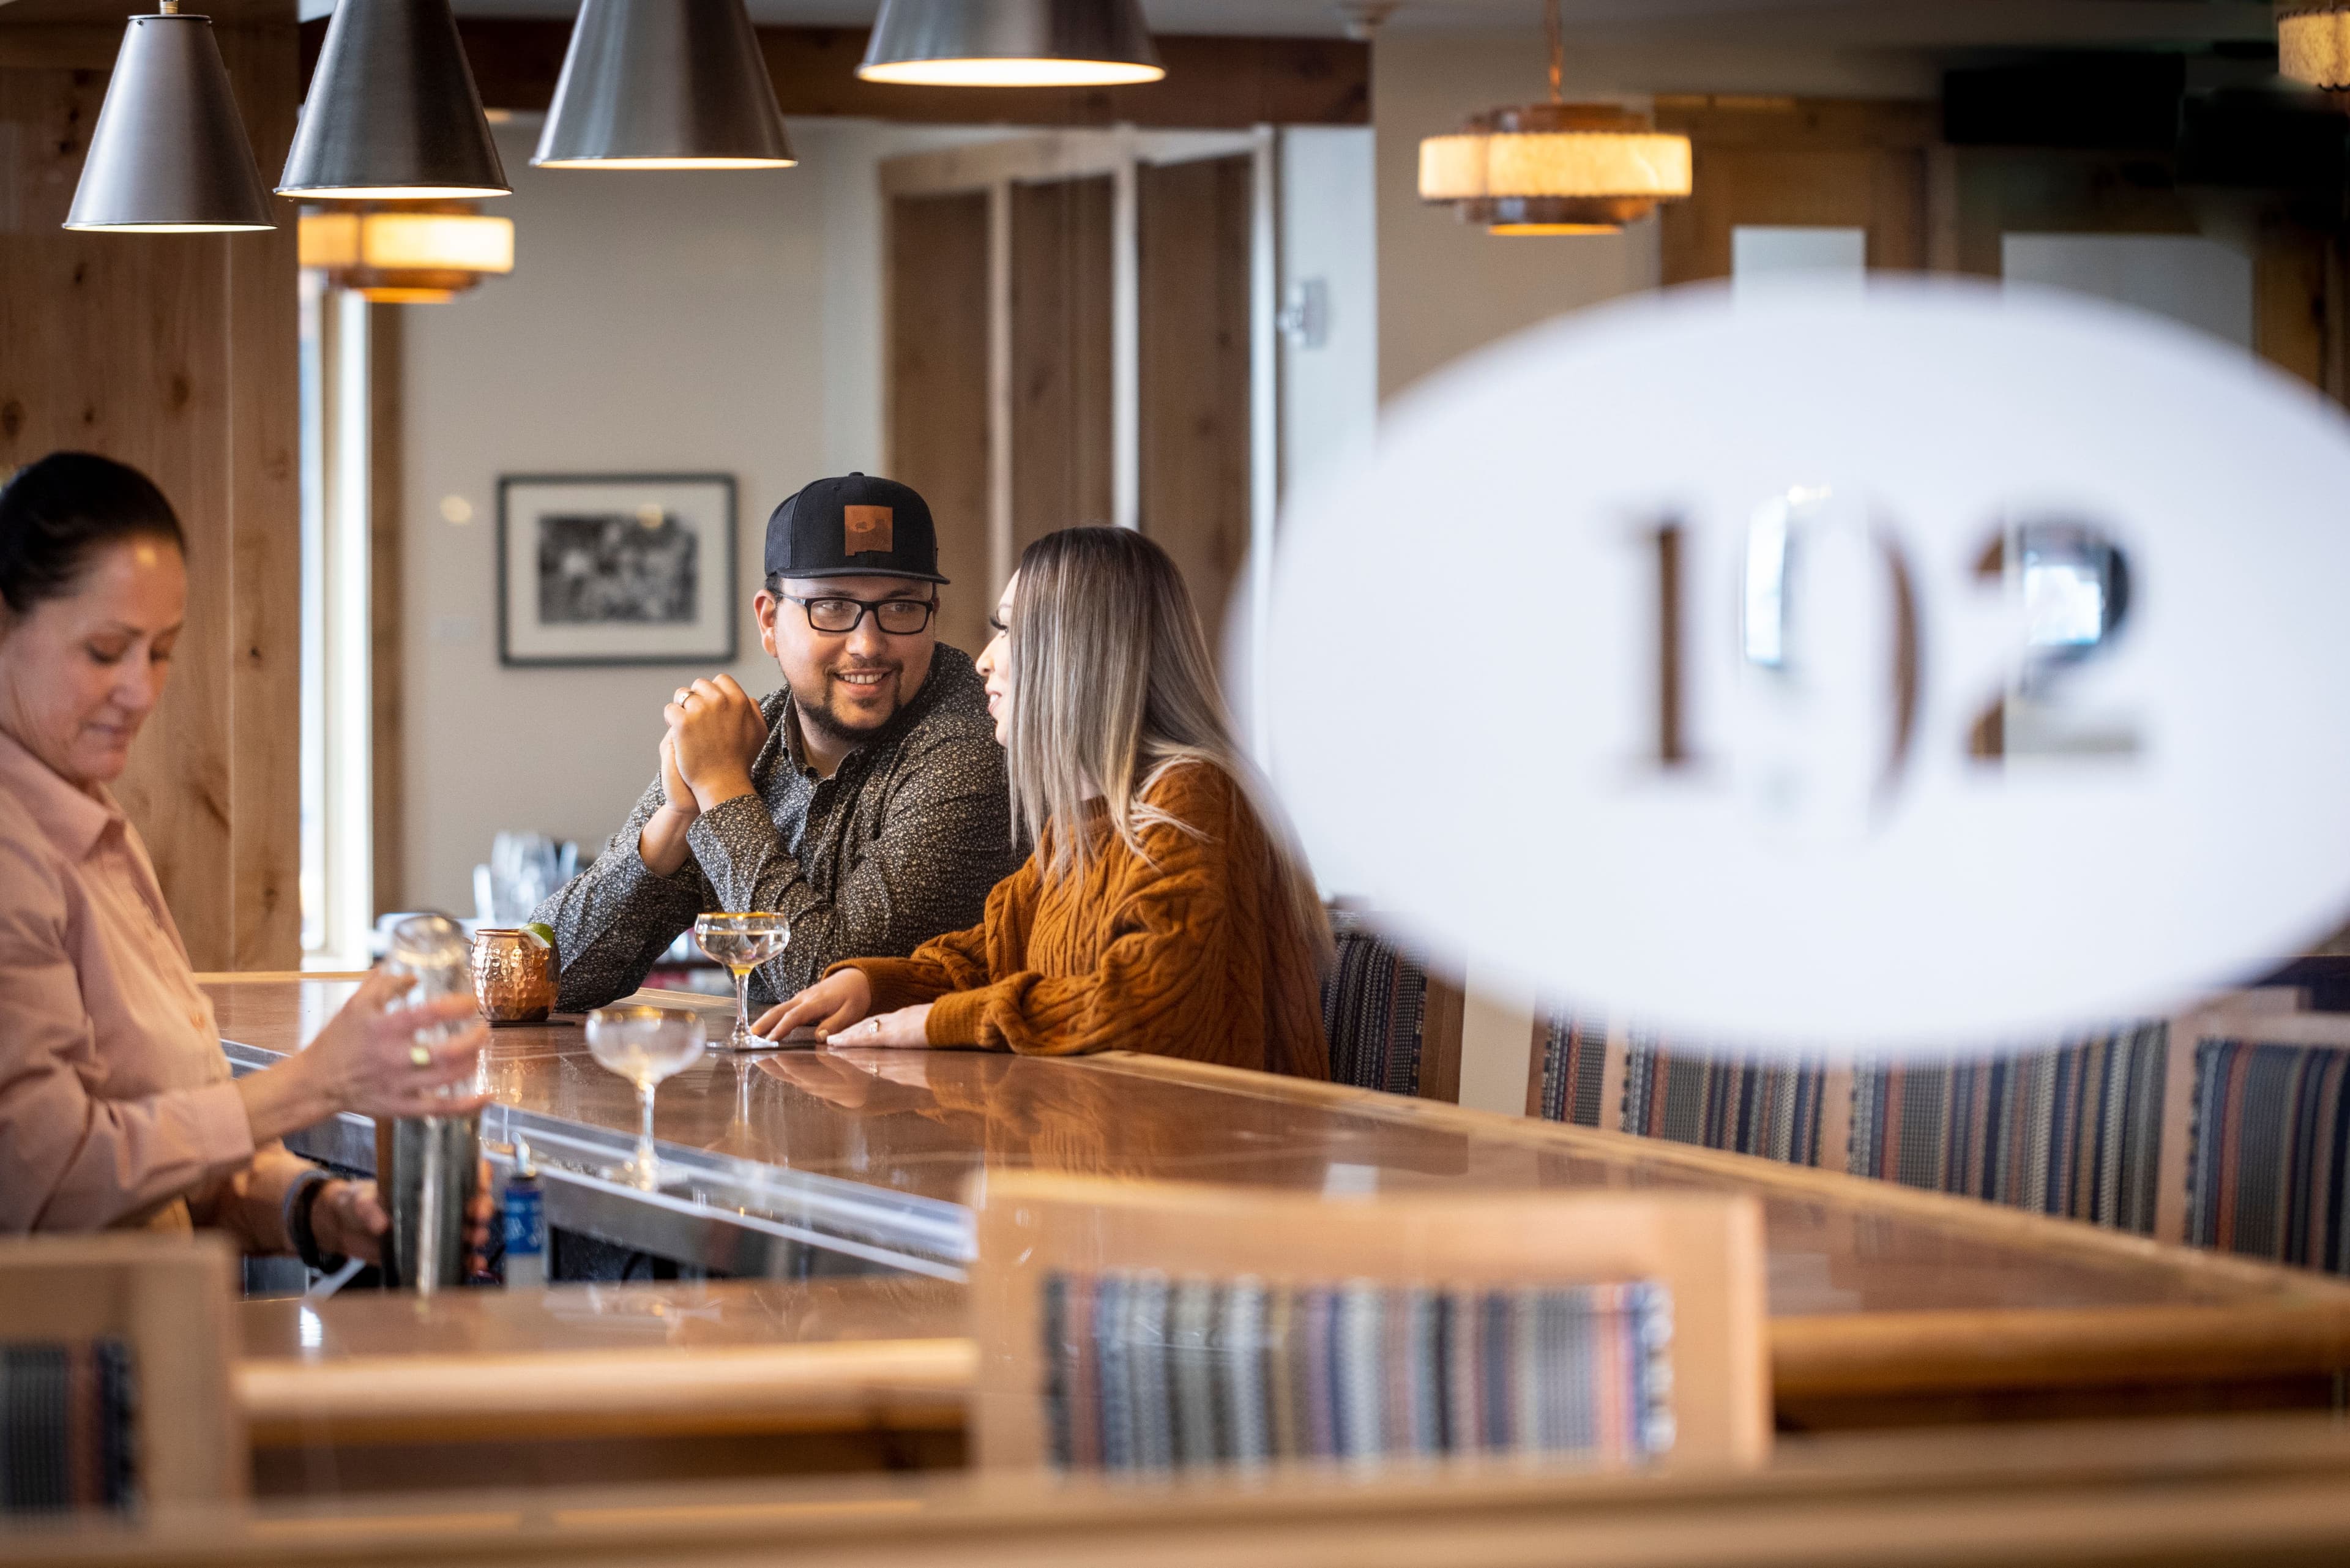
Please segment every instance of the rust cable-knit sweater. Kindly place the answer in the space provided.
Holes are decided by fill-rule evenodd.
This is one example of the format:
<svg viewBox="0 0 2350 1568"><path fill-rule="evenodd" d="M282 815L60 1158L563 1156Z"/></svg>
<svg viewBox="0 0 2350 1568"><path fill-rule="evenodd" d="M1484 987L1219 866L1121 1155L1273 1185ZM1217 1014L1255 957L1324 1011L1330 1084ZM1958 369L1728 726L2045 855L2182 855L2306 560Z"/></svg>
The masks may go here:
<svg viewBox="0 0 2350 1568"><path fill-rule="evenodd" d="M1081 874L1056 880L1045 876L1035 855L991 892L981 926L933 939L908 959L857 959L833 967L859 969L871 982L875 1013L931 1002L926 1031L932 1045L975 1045L1035 1055L1066 1055L1116 1047L1326 1080L1328 1054L1320 1022L1317 943L1299 925L1278 859L1245 795L1220 768L1191 763L1169 770L1144 798L1192 830L1154 825L1140 835L1146 857L1134 855L1097 815L1089 825L1097 850Z"/></svg>

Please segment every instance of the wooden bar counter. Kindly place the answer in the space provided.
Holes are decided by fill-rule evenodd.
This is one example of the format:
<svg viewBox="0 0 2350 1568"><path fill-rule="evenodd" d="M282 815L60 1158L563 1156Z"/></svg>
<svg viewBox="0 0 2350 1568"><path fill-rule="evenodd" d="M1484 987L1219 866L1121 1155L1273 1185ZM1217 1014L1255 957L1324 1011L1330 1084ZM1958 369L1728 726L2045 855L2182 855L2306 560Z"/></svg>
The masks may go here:
<svg viewBox="0 0 2350 1568"><path fill-rule="evenodd" d="M1032 1060L970 1052L798 1051L703 1060L661 1088L657 1127L674 1180L644 1194L593 1168L598 1156L625 1157L636 1116L629 1086L592 1062L576 1023L500 1028L491 1041L485 1137L526 1136L547 1177L550 1216L650 1213L660 1225L743 1230L769 1241L767 1280L657 1287L560 1287L542 1293L248 1304L242 1394L260 1441L298 1444L323 1421L380 1441L443 1434L452 1421L508 1437L613 1419L632 1429L936 1431L951 1426L971 1371L959 1283L971 1242L965 1184L988 1171L1018 1168L1356 1195L1420 1189L1729 1189L1755 1193L1765 1210L1775 1398L1783 1430L1998 1418L2333 1404L2350 1355L2350 1286L2334 1280L1851 1176L1365 1091L1115 1053L1076 1060ZM349 992L348 982L214 977L210 988L233 1058L254 1064L297 1046Z"/></svg>

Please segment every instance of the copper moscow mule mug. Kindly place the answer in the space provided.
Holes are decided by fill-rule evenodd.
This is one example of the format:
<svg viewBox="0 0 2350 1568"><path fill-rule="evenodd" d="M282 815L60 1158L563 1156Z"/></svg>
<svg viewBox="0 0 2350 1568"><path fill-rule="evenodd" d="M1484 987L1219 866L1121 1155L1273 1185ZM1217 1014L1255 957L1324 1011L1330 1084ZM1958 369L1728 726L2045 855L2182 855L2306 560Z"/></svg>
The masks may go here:
<svg viewBox="0 0 2350 1568"><path fill-rule="evenodd" d="M484 1017L494 1025L541 1022L548 1016L557 994L555 949L520 929L494 928L476 930L473 948L472 971L477 1004Z"/></svg>

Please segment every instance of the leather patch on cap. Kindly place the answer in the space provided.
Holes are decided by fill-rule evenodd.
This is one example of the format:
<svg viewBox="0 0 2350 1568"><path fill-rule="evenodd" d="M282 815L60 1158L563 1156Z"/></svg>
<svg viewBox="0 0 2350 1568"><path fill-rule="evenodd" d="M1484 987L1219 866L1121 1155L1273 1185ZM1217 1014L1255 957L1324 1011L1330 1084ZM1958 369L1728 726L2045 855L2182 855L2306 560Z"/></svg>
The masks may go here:
<svg viewBox="0 0 2350 1568"><path fill-rule="evenodd" d="M844 509L844 553L852 555L866 552L888 552L893 549L893 509L888 506L873 505L846 505Z"/></svg>

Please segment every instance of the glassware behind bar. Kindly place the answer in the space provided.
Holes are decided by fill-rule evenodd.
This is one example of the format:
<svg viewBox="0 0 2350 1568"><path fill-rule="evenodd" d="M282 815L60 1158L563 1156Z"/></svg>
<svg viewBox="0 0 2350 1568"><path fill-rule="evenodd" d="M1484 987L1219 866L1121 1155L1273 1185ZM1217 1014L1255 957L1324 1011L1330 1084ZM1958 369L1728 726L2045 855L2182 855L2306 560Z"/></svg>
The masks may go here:
<svg viewBox="0 0 2350 1568"><path fill-rule="evenodd" d="M650 1191L659 1187L659 1169L654 1142L654 1107L657 1085L699 1060L705 1047L702 1018L692 1012L640 1006L622 1006L594 1010L587 1016L586 1033L590 1052L599 1064L636 1085L640 1111L640 1127L636 1158L630 1173L637 1185Z"/></svg>
<svg viewBox="0 0 2350 1568"><path fill-rule="evenodd" d="M695 920L694 936L706 955L731 972L735 985L737 1013L733 1029L720 1049L741 1051L769 1048L773 1044L752 1033L746 991L752 971L786 950L789 940L789 921L781 914L764 911L703 913Z"/></svg>

